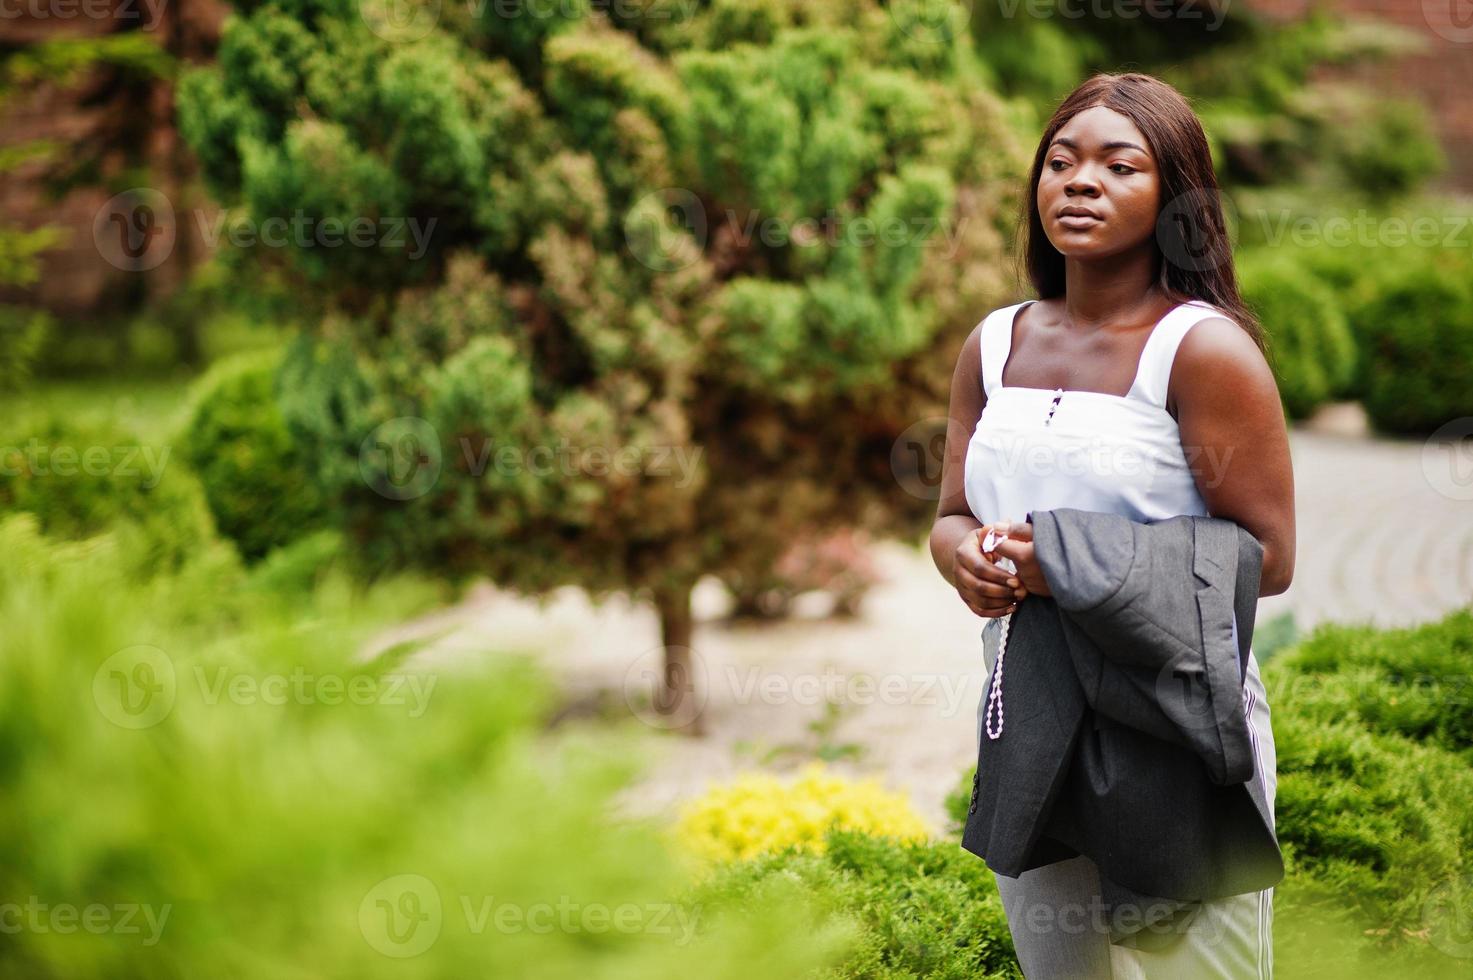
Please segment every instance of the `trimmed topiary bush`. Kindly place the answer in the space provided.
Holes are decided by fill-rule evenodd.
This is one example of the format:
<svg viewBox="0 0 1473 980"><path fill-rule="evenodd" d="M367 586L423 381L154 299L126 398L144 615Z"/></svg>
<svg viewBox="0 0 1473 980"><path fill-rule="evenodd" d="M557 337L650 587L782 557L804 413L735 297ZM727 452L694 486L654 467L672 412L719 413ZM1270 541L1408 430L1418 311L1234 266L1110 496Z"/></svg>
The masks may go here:
<svg viewBox="0 0 1473 980"><path fill-rule="evenodd" d="M1453 419L1473 415L1473 300L1468 263L1445 264L1430 262L1409 264L1393 273L1371 299L1355 307L1354 316L1361 354L1360 373L1356 386L1363 390L1366 410L1374 426L1388 433L1424 434Z"/></svg>
<svg viewBox="0 0 1473 980"><path fill-rule="evenodd" d="M254 561L326 523L325 503L285 425L275 396L275 381L281 354L272 350L233 357L213 368L196 386L195 405L181 441L185 458L199 477L219 531L234 542L245 560Z"/></svg>
<svg viewBox="0 0 1473 980"><path fill-rule="evenodd" d="M1284 253L1261 251L1243 261L1241 271L1244 298L1259 315L1269 339L1269 359L1276 376L1287 416L1294 418L1305 418L1324 402L1349 391L1355 376L1356 349L1344 315L1332 290Z"/></svg>

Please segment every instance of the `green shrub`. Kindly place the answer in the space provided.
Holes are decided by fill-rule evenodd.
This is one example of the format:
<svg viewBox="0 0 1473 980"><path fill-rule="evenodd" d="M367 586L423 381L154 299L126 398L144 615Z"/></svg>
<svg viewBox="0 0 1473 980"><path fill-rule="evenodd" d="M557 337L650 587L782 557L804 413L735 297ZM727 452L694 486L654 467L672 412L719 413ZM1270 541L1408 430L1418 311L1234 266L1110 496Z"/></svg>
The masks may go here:
<svg viewBox="0 0 1473 980"><path fill-rule="evenodd" d="M1357 305L1353 314L1362 358L1357 386L1364 391L1365 408L1374 426L1389 433L1423 434L1452 419L1473 415L1473 332L1473 288L1468 281L1470 265L1426 261L1395 270L1371 299Z"/></svg>
<svg viewBox="0 0 1473 980"><path fill-rule="evenodd" d="M983 862L953 842L905 843L852 831L830 830L822 855L796 847L722 866L692 891L692 900L698 904L754 903L761 887L774 880L793 879L828 914L854 920L861 928L859 945L825 977L838 978L983 978L1020 977L1007 923L992 873Z"/></svg>
<svg viewBox="0 0 1473 980"><path fill-rule="evenodd" d="M1387 935L1400 941L1403 929L1421 930L1425 902L1438 885L1472 871L1466 856L1473 847L1473 771L1462 757L1396 736L1375 734L1351 722L1325 722L1279 710L1273 717L1279 779L1276 807L1279 837L1289 873L1330 906L1362 919L1362 927L1388 930Z"/></svg>
<svg viewBox="0 0 1473 980"><path fill-rule="evenodd" d="M76 422L47 418L14 429L0 439L0 513L24 511L35 514L43 531L56 538L81 539L112 530L128 542L126 552L135 569L147 573L177 569L187 557L202 548L215 533L199 486L192 473L172 459L171 446L137 439L123 429L105 422Z"/></svg>
<svg viewBox="0 0 1473 980"><path fill-rule="evenodd" d="M181 440L184 456L199 476L220 533L234 541L245 559L252 561L326 523L326 505L286 427L275 397L275 380L280 358L279 351L255 352L230 358L211 369L196 387L194 410Z"/></svg>
<svg viewBox="0 0 1473 980"><path fill-rule="evenodd" d="M624 738L541 735L551 689L525 657L496 656L448 676L355 658L363 643L437 594L420 580L393 579L363 590L332 573L294 609L239 589L240 568L199 569L141 584L131 580L115 536L59 545L39 536L33 515L0 520L0 733L0 829L9 851L0 871L0 893L37 908L44 928L24 928L0 942L0 975L32 978L361 976L562 978L593 975L651 978L801 976L833 959L845 924L816 922L793 888L767 888L755 904L729 910L687 906L675 900L690 882L654 826L611 819L612 797L636 770ZM103 909L112 924L129 907L128 929L62 929L58 909ZM271 700L270 677L297 678L282 699Z"/></svg>
<svg viewBox="0 0 1473 980"><path fill-rule="evenodd" d="M1376 733L1397 735L1466 755L1473 763L1473 609L1463 608L1437 622L1406 629L1378 630L1361 625L1324 624L1265 669L1266 681L1271 687L1275 708L1318 722L1348 721Z"/></svg>
<svg viewBox="0 0 1473 980"><path fill-rule="evenodd" d="M0 385L13 389L26 385L30 380L35 362L47 336L55 329L52 320L45 312L8 304L0 304Z"/></svg>
<svg viewBox="0 0 1473 980"><path fill-rule="evenodd" d="M1364 111L1357 112L1354 124L1336 126L1329 130L1331 156L1349 185L1360 189L1371 199L1382 200L1409 192L1433 176L1446 170L1447 158L1438 140L1435 122L1426 108L1417 102L1404 99L1389 99L1376 92L1364 102Z"/></svg>
<svg viewBox="0 0 1473 980"><path fill-rule="evenodd" d="M1260 318L1268 338L1269 360L1275 371L1286 414L1292 418L1305 418L1324 402L1348 391L1354 379L1356 351L1346 320L1333 291L1290 258L1291 253L1266 250L1249 254L1242 265L1243 296Z"/></svg>

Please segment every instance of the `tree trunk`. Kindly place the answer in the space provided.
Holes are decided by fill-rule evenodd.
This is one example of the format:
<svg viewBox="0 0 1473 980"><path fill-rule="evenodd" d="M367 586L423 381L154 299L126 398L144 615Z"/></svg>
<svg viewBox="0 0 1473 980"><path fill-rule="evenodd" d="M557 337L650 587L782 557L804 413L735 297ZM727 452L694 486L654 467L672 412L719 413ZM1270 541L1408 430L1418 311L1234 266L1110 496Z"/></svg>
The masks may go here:
<svg viewBox="0 0 1473 980"><path fill-rule="evenodd" d="M691 735L703 735L705 731L703 715L708 692L699 688L698 679L704 677L703 665L699 664L691 647L694 623L691 601L692 587L688 584L679 584L655 589L655 604L659 615L664 656L662 682L656 693L655 706L662 720L662 727Z"/></svg>

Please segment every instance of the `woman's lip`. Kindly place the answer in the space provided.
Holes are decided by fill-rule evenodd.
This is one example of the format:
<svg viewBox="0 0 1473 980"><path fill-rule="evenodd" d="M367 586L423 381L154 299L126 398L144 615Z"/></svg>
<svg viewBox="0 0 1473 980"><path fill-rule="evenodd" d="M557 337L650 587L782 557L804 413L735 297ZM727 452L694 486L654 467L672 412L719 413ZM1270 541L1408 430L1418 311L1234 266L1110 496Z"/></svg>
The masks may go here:
<svg viewBox="0 0 1473 980"><path fill-rule="evenodd" d="M1066 227L1080 229L1089 227L1094 224L1102 221L1103 219L1087 215L1069 214L1059 216L1058 222Z"/></svg>

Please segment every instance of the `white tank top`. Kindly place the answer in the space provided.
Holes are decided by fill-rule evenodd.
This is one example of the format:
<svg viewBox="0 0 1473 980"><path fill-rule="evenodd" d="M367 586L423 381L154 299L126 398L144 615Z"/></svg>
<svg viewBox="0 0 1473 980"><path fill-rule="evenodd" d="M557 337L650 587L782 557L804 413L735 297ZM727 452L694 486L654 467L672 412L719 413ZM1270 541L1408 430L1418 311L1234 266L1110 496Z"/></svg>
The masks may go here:
<svg viewBox="0 0 1473 980"><path fill-rule="evenodd" d="M1024 521L1030 511L1067 507L1119 514L1144 523L1183 514L1208 516L1208 510L1190 471L1176 421L1166 410L1167 387L1176 352L1187 331L1203 319L1225 316L1221 310L1200 300L1178 305L1153 327L1143 350L1133 383L1125 396L1090 391L1004 386L1000 379L1011 348L1014 317L1030 300L993 311L983 319L980 335L981 377L987 401L968 445L964 466L964 495L976 519L986 524L1001 520ZM1214 461L1203 460L1210 473Z"/></svg>

